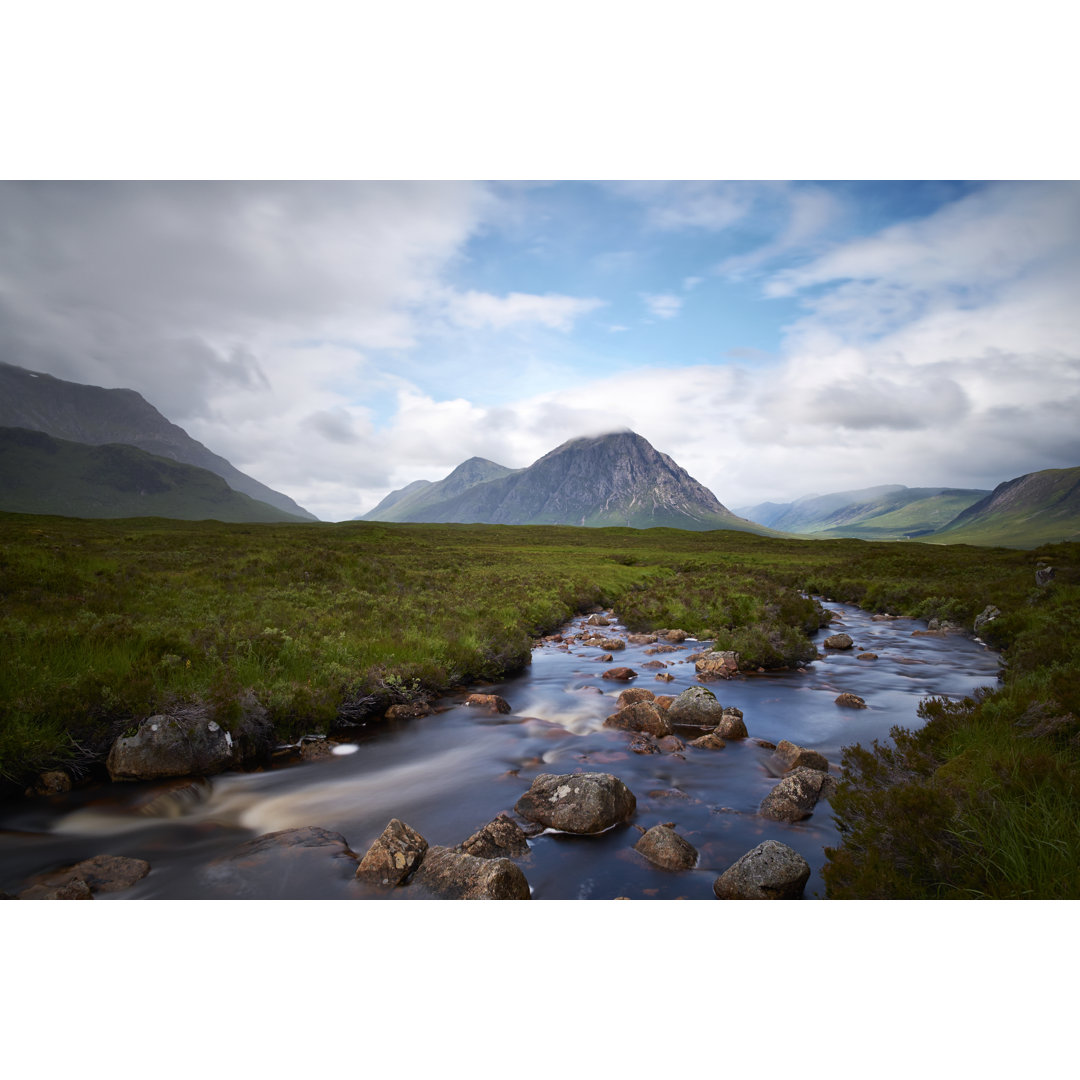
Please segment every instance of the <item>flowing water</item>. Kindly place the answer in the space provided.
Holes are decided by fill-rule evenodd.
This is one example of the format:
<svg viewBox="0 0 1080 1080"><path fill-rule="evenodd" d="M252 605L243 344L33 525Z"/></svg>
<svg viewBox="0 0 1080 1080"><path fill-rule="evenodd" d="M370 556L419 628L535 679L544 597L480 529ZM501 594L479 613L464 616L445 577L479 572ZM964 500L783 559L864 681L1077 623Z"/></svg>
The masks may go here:
<svg viewBox="0 0 1080 1080"><path fill-rule="evenodd" d="M756 808L778 780L766 767L770 752L756 740L792 742L818 750L838 767L844 745L886 738L893 725L917 726L917 702L928 695L961 696L996 680L998 656L970 637L911 636L925 624L910 619L876 620L854 607L829 603L842 617L816 639L843 629L854 637L856 649L828 654L799 671L753 674L707 684L723 705L741 708L751 739L729 740L725 749L641 755L629 751L631 734L601 726L628 684L672 695L698 683L688 655L704 647L690 639L676 652L646 656L644 644L615 652L614 665L634 668L639 675L631 684L604 680L600 649L547 643L536 649L526 673L480 690L507 698L513 714L497 715L463 705L464 695L442 699L431 717L379 725L324 759L259 772L223 774L206 781L98 785L0 808L0 890L17 893L33 875L103 853L149 860L152 873L124 892L98 894L98 899L169 898L349 899L368 896L353 879L355 863L326 849L306 850L290 861L229 858L240 845L267 832L315 825L342 834L354 852L362 854L393 816L407 823L433 844L455 846L516 801L540 773L611 772L624 781L638 799L632 821L593 837L548 832L530 839L530 854L519 861L536 899L713 899L712 882L726 867L765 839L778 839L801 853L813 868L805 896L823 897L823 849L839 840L828 802L820 802L810 818L792 825L760 818ZM668 822L701 853L695 869L673 873L654 867L632 849L639 830ZM834 704L844 690L864 697L869 708L855 710ZM643 663L662 660L675 681L663 683ZM415 892L400 887L387 898L410 899ZM856 660L863 649L879 654L876 660ZM676 731L686 743L701 731ZM613 637L617 624L599 631Z"/></svg>

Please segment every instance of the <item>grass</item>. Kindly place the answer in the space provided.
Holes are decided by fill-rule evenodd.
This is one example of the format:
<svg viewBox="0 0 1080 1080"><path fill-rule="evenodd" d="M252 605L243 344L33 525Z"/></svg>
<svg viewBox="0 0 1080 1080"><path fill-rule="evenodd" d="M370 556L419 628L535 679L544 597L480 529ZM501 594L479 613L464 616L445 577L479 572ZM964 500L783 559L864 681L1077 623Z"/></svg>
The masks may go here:
<svg viewBox="0 0 1080 1080"><path fill-rule="evenodd" d="M895 729L891 743L847 749L844 776L833 804L842 832L823 874L831 897L1080 897L1080 844L1072 815L1080 795L1080 566L1074 544L1028 551L851 540L781 540L735 532L369 523L250 525L137 518L115 522L0 514L0 778L14 792L41 769L60 764L76 772L97 769L112 740L145 716L180 702L205 701L227 725L236 722L240 697L251 691L269 711L278 739L330 728L340 716L379 712L392 702L506 674L527 665L533 640L594 605L613 606L631 629L681 628L696 636L712 631L719 647L739 650L745 668L790 666L815 654L808 638L819 622L810 593L859 604L868 610L950 620L966 626L990 603L1003 612L983 633L1007 658L1003 683L963 702L927 701L918 731ZM1058 568L1053 584L1036 588L1033 572L1041 559Z"/></svg>

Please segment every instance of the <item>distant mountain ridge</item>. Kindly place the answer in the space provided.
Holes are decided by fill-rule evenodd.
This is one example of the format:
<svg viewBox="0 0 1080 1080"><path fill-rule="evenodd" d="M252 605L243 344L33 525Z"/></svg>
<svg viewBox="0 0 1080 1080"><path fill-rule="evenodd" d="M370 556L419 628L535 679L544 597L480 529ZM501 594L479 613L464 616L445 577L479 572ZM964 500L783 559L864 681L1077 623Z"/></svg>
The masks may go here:
<svg viewBox="0 0 1080 1080"><path fill-rule="evenodd" d="M480 458L469 459L438 483L417 482L391 494L361 519L427 522L468 522L515 525L534 524L587 526L669 527L692 530L730 529L769 534L771 530L738 517L667 455L657 451L641 436L629 431L569 440L524 469L512 470Z"/></svg>
<svg viewBox="0 0 1080 1080"><path fill-rule="evenodd" d="M909 488L903 485L882 485L870 488L819 495L809 495L786 504L766 503L737 509L737 513L774 529L795 534L872 539L912 539L928 535L947 525L959 513L989 494L988 490L943 488Z"/></svg>
<svg viewBox="0 0 1080 1080"><path fill-rule="evenodd" d="M236 469L230 462L206 448L170 421L133 389L111 389L71 382L0 361L0 426L40 431L62 440L92 445L128 444L150 454L206 469L222 478L232 489L293 516L316 521L316 517L289 498Z"/></svg>
<svg viewBox="0 0 1080 1080"><path fill-rule="evenodd" d="M204 469L151 454L127 444L90 445L55 438L43 432L20 428L0 427L0 511L90 518L163 517L184 520L215 520L227 522L299 522L306 520L232 489L220 476Z"/></svg>

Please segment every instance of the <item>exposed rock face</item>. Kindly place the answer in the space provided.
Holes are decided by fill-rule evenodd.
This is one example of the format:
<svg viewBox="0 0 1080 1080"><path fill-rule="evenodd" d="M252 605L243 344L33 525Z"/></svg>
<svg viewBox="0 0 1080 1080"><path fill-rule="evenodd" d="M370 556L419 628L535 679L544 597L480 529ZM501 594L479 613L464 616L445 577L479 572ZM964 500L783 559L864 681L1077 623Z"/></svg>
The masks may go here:
<svg viewBox="0 0 1080 1080"><path fill-rule="evenodd" d="M777 821L795 822L811 816L818 800L829 798L836 789L836 781L826 773L806 766L798 766L778 783L762 802L759 811L762 816Z"/></svg>
<svg viewBox="0 0 1080 1080"><path fill-rule="evenodd" d="M519 825L505 814L500 814L494 820L483 827L467 839L461 846L461 850L466 854L479 858L514 858L527 855L529 850L526 835Z"/></svg>
<svg viewBox="0 0 1080 1080"><path fill-rule="evenodd" d="M748 737L748 732L743 717L742 711L734 707L724 708L721 718L714 731L717 736L727 739L743 739Z"/></svg>
<svg viewBox="0 0 1080 1080"><path fill-rule="evenodd" d="M698 852L691 844L667 825L659 824L645 832L634 845L634 849L654 864L670 870L692 869L698 861Z"/></svg>
<svg viewBox="0 0 1080 1080"><path fill-rule="evenodd" d="M148 874L151 868L150 864L144 860L110 855L98 855L82 861L69 867L39 875L33 884L19 894L19 899L92 899L92 893L122 891L131 887Z"/></svg>
<svg viewBox="0 0 1080 1080"><path fill-rule="evenodd" d="M561 775L543 774L535 778L530 788L517 802L514 810L524 818L541 823L547 827L578 834L596 834L628 819L636 810L636 800L633 794L619 778L607 773L578 773Z"/></svg>
<svg viewBox="0 0 1080 1080"><path fill-rule="evenodd" d="M151 716L141 723L134 736L117 738L108 756L107 767L112 780L139 780L178 776L201 776L214 774L237 762L240 755L235 754L231 735L210 719L205 709L195 708L180 714Z"/></svg>
<svg viewBox="0 0 1080 1080"><path fill-rule="evenodd" d="M711 691L701 686L693 686L679 694L668 710L668 718L674 726L686 726L713 729L719 724L723 717L723 708Z"/></svg>
<svg viewBox="0 0 1080 1080"><path fill-rule="evenodd" d="M695 662L695 669L699 678L704 679L722 678L727 679L738 673L738 655L735 651L709 652Z"/></svg>
<svg viewBox="0 0 1080 1080"><path fill-rule="evenodd" d="M796 745L787 740L781 740L770 760L770 767L779 774L785 773L799 767L806 767L825 772L829 772L829 764L826 758L817 751Z"/></svg>
<svg viewBox="0 0 1080 1080"><path fill-rule="evenodd" d="M464 704L471 707L485 708L490 711L502 714L508 714L512 711L509 703L499 695L491 694L474 694L468 695Z"/></svg>
<svg viewBox="0 0 1080 1080"><path fill-rule="evenodd" d="M608 670L603 673L602 678L620 681L628 681L637 677L637 672L630 668L626 667L616 667Z"/></svg>
<svg viewBox="0 0 1080 1080"><path fill-rule="evenodd" d="M393 888L401 884L412 874L423 858L429 844L420 834L395 817L388 824L381 835L375 840L360 862L355 877L374 885Z"/></svg>
<svg viewBox="0 0 1080 1080"><path fill-rule="evenodd" d="M844 707L859 709L867 708L868 707L864 699L857 695L847 692L843 692L835 700L835 704Z"/></svg>
<svg viewBox="0 0 1080 1080"><path fill-rule="evenodd" d="M647 733L656 736L671 735L672 729L667 714L648 701L640 701L629 705L606 718L603 726L624 730Z"/></svg>
<svg viewBox="0 0 1080 1080"><path fill-rule="evenodd" d="M985 625L999 617L1001 613L999 609L992 605L987 605L981 613L974 619L974 631L977 635L985 626Z"/></svg>
<svg viewBox="0 0 1080 1080"><path fill-rule="evenodd" d="M796 900L801 898L810 874L810 868L805 859L790 847L775 840L767 840L743 856L714 881L714 893L720 900Z"/></svg>
<svg viewBox="0 0 1080 1080"><path fill-rule="evenodd" d="M629 688L620 693L617 700L618 709L622 709L632 704L640 702L651 702L655 700L655 694L646 688L643 687Z"/></svg>
<svg viewBox="0 0 1080 1080"><path fill-rule="evenodd" d="M825 638L823 643L826 648L844 650L852 648L854 643L850 635L846 633L839 633Z"/></svg>
<svg viewBox="0 0 1080 1080"><path fill-rule="evenodd" d="M429 849L410 883L440 899L477 900L530 900L530 890L524 872L507 858L481 858L445 847L436 846Z"/></svg>

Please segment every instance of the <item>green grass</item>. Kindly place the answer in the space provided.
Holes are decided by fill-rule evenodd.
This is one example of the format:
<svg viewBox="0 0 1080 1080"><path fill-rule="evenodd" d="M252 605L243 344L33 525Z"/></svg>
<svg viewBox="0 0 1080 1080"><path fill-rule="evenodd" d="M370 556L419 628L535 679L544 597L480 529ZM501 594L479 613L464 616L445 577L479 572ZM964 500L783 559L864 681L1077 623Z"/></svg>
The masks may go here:
<svg viewBox="0 0 1080 1080"><path fill-rule="evenodd" d="M877 611L951 620L966 626L990 603L1003 612L982 634L1008 660L1003 683L968 701L923 703L924 727L896 731L890 744L849 748L834 808L843 833L824 871L830 897L1080 897L1080 852L1073 812L1080 799L1080 564L1074 544L1029 551L853 540L779 540L737 532L368 523L249 525L140 519L99 521L0 514L0 774L11 792L45 766L97 769L112 740L145 716L179 702L206 701L224 723L234 722L240 697L250 690L267 707L279 738L328 729L339 715L510 673L528 663L533 640L593 605L611 605L632 629L680 627L695 636L714 631L718 647L738 650L746 667L784 667L810 657L818 613L804 594L819 594ZM1033 571L1041 558L1058 568L1052 585L1036 588Z"/></svg>

